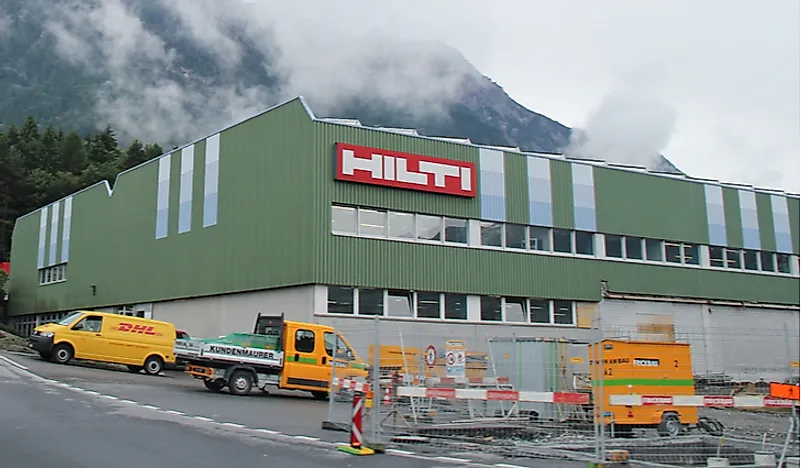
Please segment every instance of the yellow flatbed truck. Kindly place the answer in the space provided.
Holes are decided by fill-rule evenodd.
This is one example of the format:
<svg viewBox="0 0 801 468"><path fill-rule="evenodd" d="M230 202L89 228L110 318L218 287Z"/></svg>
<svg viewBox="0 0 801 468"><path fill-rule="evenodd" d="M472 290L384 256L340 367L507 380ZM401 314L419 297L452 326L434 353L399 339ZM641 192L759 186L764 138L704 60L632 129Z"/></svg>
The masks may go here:
<svg viewBox="0 0 801 468"><path fill-rule="evenodd" d="M695 396L695 388L690 347L689 343L621 340L608 339L602 341L602 351L597 344L590 344L592 390L595 398L603 391L602 408L606 425L614 425L615 432L620 435L628 434L635 428L655 428L660 435L675 437L693 427L715 435L722 435L722 425L714 419L699 416L697 407L659 404L659 396ZM639 394L656 396L652 404L640 406L614 406L609 403L609 396L616 394ZM598 385L601 368L603 372L603 389ZM599 356L603 364L599 366Z"/></svg>
<svg viewBox="0 0 801 468"><path fill-rule="evenodd" d="M235 333L216 339L191 339L187 343L176 339L175 352L178 357L187 362L185 372L203 381L208 390L218 392L227 386L230 393L237 395L248 395L254 386L265 392L268 385L282 389L308 391L317 399L328 399L333 368L337 367L337 378L367 378L366 364L355 352L345 338L331 327L324 325L284 320L283 316L270 316L258 314L253 333Z"/></svg>

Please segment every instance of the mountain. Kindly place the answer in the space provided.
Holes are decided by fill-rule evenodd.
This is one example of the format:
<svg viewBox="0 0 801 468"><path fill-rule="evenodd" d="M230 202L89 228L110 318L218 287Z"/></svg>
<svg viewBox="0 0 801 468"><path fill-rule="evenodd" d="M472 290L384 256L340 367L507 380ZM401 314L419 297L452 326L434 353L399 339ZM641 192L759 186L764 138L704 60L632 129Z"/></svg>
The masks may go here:
<svg viewBox="0 0 801 468"><path fill-rule="evenodd" d="M305 95L318 116L359 119L364 125L414 128L424 135L468 138L475 143L518 147L527 151L562 152L571 142L571 129L514 101L500 86L479 72L457 51L437 42L397 43L375 31L346 46L329 47L325 40L308 49L301 49L276 27L265 24L256 25L241 11L226 11L225 21L204 23L167 0L73 0L55 4L46 0L0 0L0 125L18 124L31 114L40 122L87 134L110 125L117 129L122 143L138 138L171 147L201 136L297 94ZM681 172L662 156L648 164L650 169Z"/></svg>

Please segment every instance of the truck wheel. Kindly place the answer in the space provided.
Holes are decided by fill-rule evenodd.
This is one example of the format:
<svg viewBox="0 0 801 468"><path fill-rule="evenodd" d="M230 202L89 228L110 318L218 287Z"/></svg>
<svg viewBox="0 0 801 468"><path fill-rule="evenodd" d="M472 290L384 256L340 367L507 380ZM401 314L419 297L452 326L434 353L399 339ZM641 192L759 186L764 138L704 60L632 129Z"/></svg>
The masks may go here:
<svg viewBox="0 0 801 468"><path fill-rule="evenodd" d="M224 381L222 379L208 380L204 380L204 385L209 391L217 393L220 392L225 385Z"/></svg>
<svg viewBox="0 0 801 468"><path fill-rule="evenodd" d="M682 430L683 430L682 425L677 415L673 413L667 413L663 415L662 421L657 428L658 435L665 437L676 437L681 434Z"/></svg>
<svg viewBox="0 0 801 468"><path fill-rule="evenodd" d="M253 378L250 372L243 370L237 370L232 373L228 384L230 392L235 395L247 395L251 391L253 384Z"/></svg>
<svg viewBox="0 0 801 468"><path fill-rule="evenodd" d="M73 358L74 354L72 347L68 344L63 343L55 346L52 353L52 358L54 362L61 364L67 364Z"/></svg>
<svg viewBox="0 0 801 468"><path fill-rule="evenodd" d="M316 400L327 400L329 396L328 392L322 391L311 391L312 397Z"/></svg>
<svg viewBox="0 0 801 468"><path fill-rule="evenodd" d="M144 369L147 374L152 375L158 375L163 369L164 365L163 361L161 357L154 355L150 355L146 360L144 364Z"/></svg>

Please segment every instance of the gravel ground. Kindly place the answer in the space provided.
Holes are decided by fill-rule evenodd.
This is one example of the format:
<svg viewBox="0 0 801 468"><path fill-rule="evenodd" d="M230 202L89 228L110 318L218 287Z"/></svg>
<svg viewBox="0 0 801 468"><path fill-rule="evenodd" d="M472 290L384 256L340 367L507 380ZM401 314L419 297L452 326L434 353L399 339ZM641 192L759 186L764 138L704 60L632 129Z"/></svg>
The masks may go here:
<svg viewBox="0 0 801 468"><path fill-rule="evenodd" d="M28 354L34 354L27 346L27 341L26 339L0 329L0 350L16 352Z"/></svg>
<svg viewBox="0 0 801 468"><path fill-rule="evenodd" d="M790 415L789 411L770 413L770 412L735 410L703 408L699 411L699 415L714 418L721 422L724 426L724 434L731 437L760 441L765 435L767 443L783 443L790 423Z"/></svg>

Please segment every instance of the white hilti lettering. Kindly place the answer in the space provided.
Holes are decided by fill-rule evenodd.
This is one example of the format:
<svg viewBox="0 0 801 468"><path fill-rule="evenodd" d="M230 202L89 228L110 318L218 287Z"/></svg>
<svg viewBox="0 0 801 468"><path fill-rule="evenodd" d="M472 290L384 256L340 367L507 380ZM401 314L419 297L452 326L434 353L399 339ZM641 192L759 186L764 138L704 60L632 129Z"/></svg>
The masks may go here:
<svg viewBox="0 0 801 468"><path fill-rule="evenodd" d="M396 158L397 170L396 181L403 182L426 186L428 183L428 177L426 174L410 171L407 170L407 160L404 158Z"/></svg>
<svg viewBox="0 0 801 468"><path fill-rule="evenodd" d="M462 167L460 170L460 174L461 188L463 191L470 192L472 188L471 168L466 167Z"/></svg>
<svg viewBox="0 0 801 468"><path fill-rule="evenodd" d="M395 181L395 157L389 156L384 156L384 179L386 180Z"/></svg>
<svg viewBox="0 0 801 468"><path fill-rule="evenodd" d="M382 156L377 154L372 154L371 159L361 158L355 157L353 150L343 149L342 154L342 173L348 175L353 175L355 170L361 170L370 171L372 179L383 179L383 171Z"/></svg>
<svg viewBox="0 0 801 468"><path fill-rule="evenodd" d="M460 174L459 167L455 166L432 162L422 161L419 164L419 170L422 172L430 173L434 175L434 182L437 187L446 187L446 176L451 176L458 177Z"/></svg>

